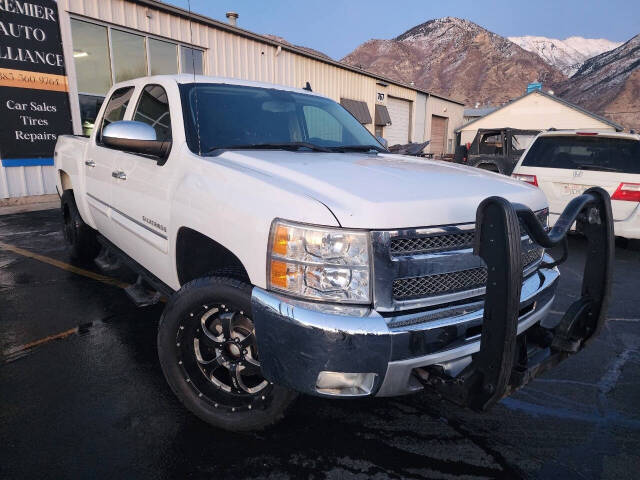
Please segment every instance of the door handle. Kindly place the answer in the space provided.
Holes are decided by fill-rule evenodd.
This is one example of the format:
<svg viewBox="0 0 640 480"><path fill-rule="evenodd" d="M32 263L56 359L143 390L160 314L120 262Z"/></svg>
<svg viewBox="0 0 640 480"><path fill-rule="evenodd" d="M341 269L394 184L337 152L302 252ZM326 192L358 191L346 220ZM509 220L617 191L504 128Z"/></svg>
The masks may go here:
<svg viewBox="0 0 640 480"><path fill-rule="evenodd" d="M86 162L85 160L85 165L92 168L96 166L96 165L95 161L91 160L87 160Z"/></svg>
<svg viewBox="0 0 640 480"><path fill-rule="evenodd" d="M127 178L125 172L117 170L112 172L112 177L118 179L122 180L126 180Z"/></svg>

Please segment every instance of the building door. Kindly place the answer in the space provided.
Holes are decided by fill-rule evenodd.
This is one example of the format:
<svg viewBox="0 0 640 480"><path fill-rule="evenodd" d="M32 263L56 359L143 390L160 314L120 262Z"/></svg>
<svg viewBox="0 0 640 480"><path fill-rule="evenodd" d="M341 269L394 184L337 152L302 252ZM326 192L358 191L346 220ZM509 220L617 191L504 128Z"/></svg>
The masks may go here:
<svg viewBox="0 0 640 480"><path fill-rule="evenodd" d="M384 133L389 146L408 143L410 139L411 109L411 102L401 99L393 97L388 97L387 107L391 121L391 125L385 127Z"/></svg>
<svg viewBox="0 0 640 480"><path fill-rule="evenodd" d="M436 155L441 155L447 151L445 151L447 126L447 118L433 115L431 125L430 152Z"/></svg>

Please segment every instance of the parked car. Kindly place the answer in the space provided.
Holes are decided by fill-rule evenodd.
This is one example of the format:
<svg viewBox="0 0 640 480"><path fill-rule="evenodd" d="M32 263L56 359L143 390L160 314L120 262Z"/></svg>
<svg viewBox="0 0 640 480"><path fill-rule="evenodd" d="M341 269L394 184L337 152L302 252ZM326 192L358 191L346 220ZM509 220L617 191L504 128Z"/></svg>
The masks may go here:
<svg viewBox="0 0 640 480"><path fill-rule="evenodd" d="M468 145L458 145L454 159L455 162L503 174L510 175L523 152L527 149L540 130L522 130L510 128L502 128L500 129L479 129L473 141Z"/></svg>
<svg viewBox="0 0 640 480"><path fill-rule="evenodd" d="M188 409L212 425L232 430L260 429L279 420L298 392L330 398L403 395L427 387L450 389L442 394L470 407L485 409L580 347L602 324L607 295L610 250L607 194L595 189L577 199L565 215L575 220L585 207L595 211L603 221L587 225L604 249L590 282L590 297L556 330L539 325L551 308L560 272L541 246L554 246L565 233L562 228L546 233L548 205L543 192L520 181L471 168L388 153L364 127L336 102L309 91L238 80L181 75L140 78L114 85L101 108L91 137L60 136L54 154L66 238L73 258L86 262L95 259L101 248L107 248L140 274L145 284L170 297L159 322L157 344L161 367L171 388Z"/></svg>
<svg viewBox="0 0 640 480"><path fill-rule="evenodd" d="M513 177L539 187L549 199L551 222L555 220L571 200L593 186L601 186L611 195L615 235L631 239L640 239L640 135L623 133L587 131L548 131L540 134L514 168Z"/></svg>

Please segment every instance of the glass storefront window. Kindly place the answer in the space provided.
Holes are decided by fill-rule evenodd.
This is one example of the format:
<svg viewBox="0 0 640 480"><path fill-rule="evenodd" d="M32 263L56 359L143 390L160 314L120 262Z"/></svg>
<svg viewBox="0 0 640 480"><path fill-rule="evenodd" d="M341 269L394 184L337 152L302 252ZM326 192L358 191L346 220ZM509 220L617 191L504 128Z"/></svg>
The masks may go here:
<svg viewBox="0 0 640 480"><path fill-rule="evenodd" d="M107 31L106 27L72 19L71 24L73 43L73 54L76 71L78 91L82 93L105 95L112 84Z"/></svg>
<svg viewBox="0 0 640 480"><path fill-rule="evenodd" d="M114 83L148 75L175 74L179 72L202 74L204 70L203 65L203 51L180 45L172 42L149 37L145 34L140 35L110 27L72 18L71 24L73 47L73 55L75 64L82 126L84 135L90 135L93 129L97 114L106 94Z"/></svg>
<svg viewBox="0 0 640 480"><path fill-rule="evenodd" d="M80 111L82 124L82 134L85 136L90 136L95 126L96 118L104 100L104 96L81 94L79 94Z"/></svg>
<svg viewBox="0 0 640 480"><path fill-rule="evenodd" d="M182 46L180 47L181 57L181 73L187 73L192 74L194 73L200 75L203 73L203 51L198 50Z"/></svg>
<svg viewBox="0 0 640 480"><path fill-rule="evenodd" d="M147 75L147 66L145 46L145 37L118 30L112 29L111 34L112 51L115 77L115 83L135 78L142 77Z"/></svg>
<svg viewBox="0 0 640 480"><path fill-rule="evenodd" d="M178 68L177 45L172 43L149 38L148 40L149 44L149 53L150 71L151 75L174 74L178 73Z"/></svg>

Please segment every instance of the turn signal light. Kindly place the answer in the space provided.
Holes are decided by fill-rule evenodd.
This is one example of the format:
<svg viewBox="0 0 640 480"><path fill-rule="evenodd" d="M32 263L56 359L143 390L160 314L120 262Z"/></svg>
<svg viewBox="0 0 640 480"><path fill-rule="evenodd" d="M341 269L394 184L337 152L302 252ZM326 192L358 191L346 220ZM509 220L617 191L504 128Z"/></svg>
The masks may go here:
<svg viewBox="0 0 640 480"><path fill-rule="evenodd" d="M534 186L538 187L537 177L535 175L521 174L514 173L513 175L512 173L512 178L514 178L530 184Z"/></svg>
<svg viewBox="0 0 640 480"><path fill-rule="evenodd" d="M636 202L640 202L640 183L632 183L624 182L619 185L617 189L614 193L611 198L613 200L632 201Z"/></svg>
<svg viewBox="0 0 640 480"><path fill-rule="evenodd" d="M283 256L287 254L287 250L289 238L289 233L287 228L283 225L278 225L276 229L275 234L273 239L272 252L279 255Z"/></svg>
<svg viewBox="0 0 640 480"><path fill-rule="evenodd" d="M299 272L296 271L295 267L285 262L282 262L278 260L271 260L271 285L284 289L288 287L292 279L294 282Z"/></svg>

